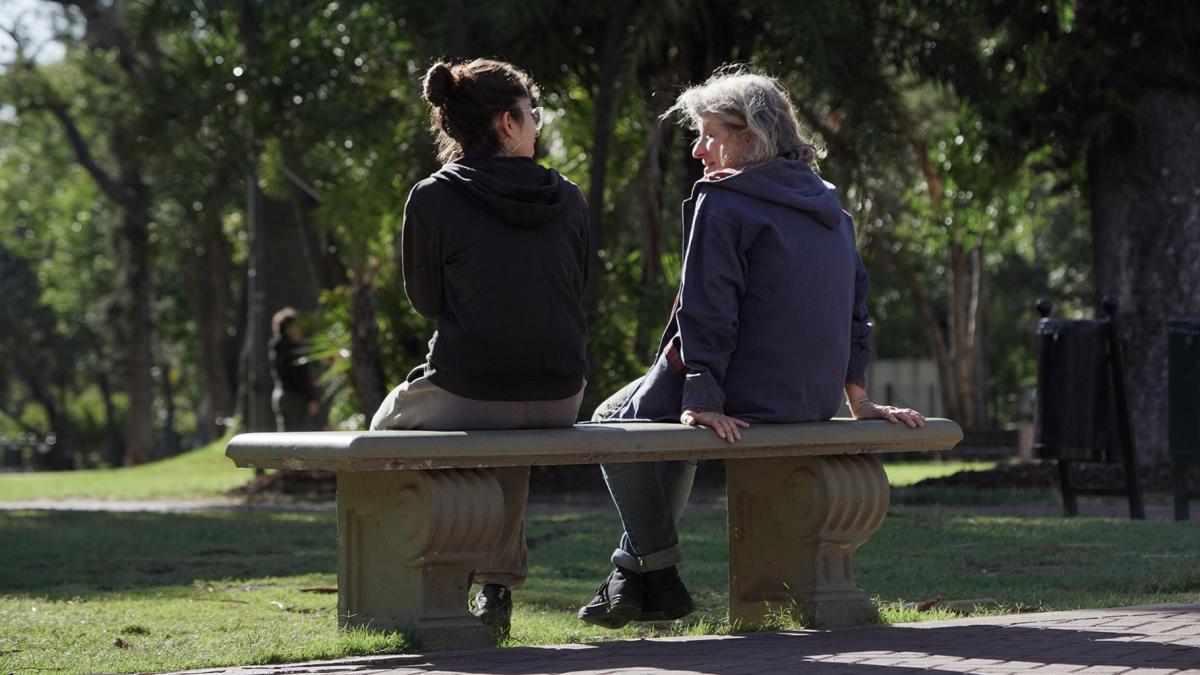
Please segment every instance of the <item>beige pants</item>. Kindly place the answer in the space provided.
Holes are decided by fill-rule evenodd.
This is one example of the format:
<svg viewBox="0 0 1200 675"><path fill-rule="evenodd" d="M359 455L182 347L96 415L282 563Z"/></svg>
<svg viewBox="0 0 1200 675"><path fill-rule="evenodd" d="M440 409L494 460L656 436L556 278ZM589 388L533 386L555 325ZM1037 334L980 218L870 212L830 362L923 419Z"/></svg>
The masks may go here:
<svg viewBox="0 0 1200 675"><path fill-rule="evenodd" d="M569 427L576 422L584 390L569 398L549 401L490 401L465 398L444 390L425 377L399 385L387 396L372 419L370 430L459 430ZM475 571L474 580L480 584L494 583L515 589L525 581L528 571L524 521L529 488L530 466L493 468L503 493L504 505L504 522L502 534L496 547Z"/></svg>

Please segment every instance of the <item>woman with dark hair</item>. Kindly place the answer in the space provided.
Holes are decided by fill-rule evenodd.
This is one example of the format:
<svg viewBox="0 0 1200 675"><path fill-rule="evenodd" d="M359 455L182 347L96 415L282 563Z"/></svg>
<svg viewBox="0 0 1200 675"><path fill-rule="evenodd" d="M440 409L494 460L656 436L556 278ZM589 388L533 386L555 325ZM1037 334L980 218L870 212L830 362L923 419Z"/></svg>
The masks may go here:
<svg viewBox="0 0 1200 675"><path fill-rule="evenodd" d="M296 310L290 306L276 312L272 318L272 337L268 344L273 383L272 406L276 421L276 430L280 432L289 431L311 431L317 426L314 422L320 410L317 390L307 363L299 354L303 333L299 324Z"/></svg>
<svg viewBox="0 0 1200 675"><path fill-rule="evenodd" d="M437 63L428 70L423 83L443 167L414 187L406 204L402 240L403 273L407 297L423 316L437 322L426 361L390 393L372 419L371 429L463 430L568 427L576 421L586 380L586 325L582 304L589 248L586 206L578 187L553 170L542 167L532 159L542 120L537 87L526 73L508 63L479 59L464 64ZM509 633L512 608L511 591L525 580L527 572L524 520L530 467L494 468L504 495L505 516L499 545L473 573L481 587L472 609L500 640Z"/></svg>
<svg viewBox="0 0 1200 675"><path fill-rule="evenodd" d="M856 247L854 227L832 187L813 172L818 152L799 123L789 98L777 80L737 69L719 71L706 82L683 92L668 114L680 113L698 136L691 154L704 165L704 175L683 205L685 249L680 289L654 364L648 373L599 406L597 419L672 421L711 428L721 439L734 444L751 422L786 423L825 420L836 414L843 394L856 419L876 418L921 427L925 420L917 411L873 404L866 395L865 370L870 357L866 296L869 282ZM587 622L614 629L633 621L677 619L691 612L694 604L676 569L684 558L675 529L690 494L696 462L609 463L601 468L625 530L612 559L613 571L577 616Z"/></svg>

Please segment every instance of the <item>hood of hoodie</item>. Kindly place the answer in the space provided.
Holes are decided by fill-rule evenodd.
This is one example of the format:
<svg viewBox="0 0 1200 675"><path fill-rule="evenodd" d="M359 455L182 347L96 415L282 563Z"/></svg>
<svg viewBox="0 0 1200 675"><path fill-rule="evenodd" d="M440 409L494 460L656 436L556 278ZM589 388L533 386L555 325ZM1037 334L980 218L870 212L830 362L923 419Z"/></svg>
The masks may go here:
<svg viewBox="0 0 1200 675"><path fill-rule="evenodd" d="M506 222L519 228L534 229L557 218L570 202L568 188L571 184L555 171L541 166L530 158L518 157L467 156L447 164L434 174L433 178L447 183L463 193L477 200L496 213Z"/></svg>
<svg viewBox="0 0 1200 675"><path fill-rule="evenodd" d="M696 187L707 185L744 194L766 202L777 204L803 212L831 229L838 227L844 216L843 208L836 194L836 188L816 175L807 164L801 161L778 158L737 171L719 174L711 178L704 178L697 182Z"/></svg>

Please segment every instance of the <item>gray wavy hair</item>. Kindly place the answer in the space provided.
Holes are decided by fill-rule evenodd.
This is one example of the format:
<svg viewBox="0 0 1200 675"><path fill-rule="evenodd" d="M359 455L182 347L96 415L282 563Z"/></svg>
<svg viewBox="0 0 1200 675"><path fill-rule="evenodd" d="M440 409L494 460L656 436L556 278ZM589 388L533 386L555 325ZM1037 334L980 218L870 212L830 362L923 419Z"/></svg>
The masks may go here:
<svg viewBox="0 0 1200 675"><path fill-rule="evenodd" d="M663 115L663 119L678 113L692 130L699 130L701 118L725 124L745 141L745 149L741 156L734 159L738 166L748 166L779 157L807 162L815 171L819 159L825 156L824 149L816 145L811 134L797 119L794 107L786 91L776 78L750 72L744 65L720 68L702 84L687 88Z"/></svg>

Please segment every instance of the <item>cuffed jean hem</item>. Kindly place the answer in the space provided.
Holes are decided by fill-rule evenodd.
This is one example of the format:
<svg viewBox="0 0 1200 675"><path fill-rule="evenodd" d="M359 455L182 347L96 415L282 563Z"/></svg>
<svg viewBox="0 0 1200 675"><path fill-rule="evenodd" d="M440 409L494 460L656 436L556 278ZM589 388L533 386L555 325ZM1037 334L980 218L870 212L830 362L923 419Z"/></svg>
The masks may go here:
<svg viewBox="0 0 1200 675"><path fill-rule="evenodd" d="M619 548L614 550L611 560L614 565L633 572L644 573L665 569L677 565L684 560L681 545L676 545L670 548L641 557L636 556Z"/></svg>

